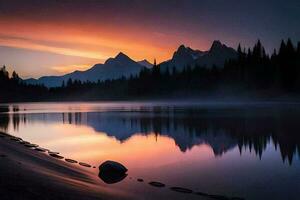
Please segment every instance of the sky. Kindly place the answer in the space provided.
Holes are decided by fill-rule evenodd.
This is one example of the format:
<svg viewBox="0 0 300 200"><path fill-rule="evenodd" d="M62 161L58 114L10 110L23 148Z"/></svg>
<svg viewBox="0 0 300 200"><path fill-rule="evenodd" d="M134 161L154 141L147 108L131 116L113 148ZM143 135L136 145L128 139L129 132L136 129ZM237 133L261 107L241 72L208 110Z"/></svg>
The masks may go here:
<svg viewBox="0 0 300 200"><path fill-rule="evenodd" d="M281 40L289 37L294 41L300 41L300 0L294 0L242 0L117 0L0 0L0 65L5 64L10 71L15 70L24 78L34 77L35 78L46 75L59 75L71 72L75 70L85 70L97 63L102 63L107 59L116 55L121 51L136 61L146 59L153 63L154 57L160 62L171 58L174 51L182 44L195 49L204 50L209 49L213 40L219 40L223 43L234 48L240 43L246 47L252 46L259 38L269 52L278 47Z"/></svg>

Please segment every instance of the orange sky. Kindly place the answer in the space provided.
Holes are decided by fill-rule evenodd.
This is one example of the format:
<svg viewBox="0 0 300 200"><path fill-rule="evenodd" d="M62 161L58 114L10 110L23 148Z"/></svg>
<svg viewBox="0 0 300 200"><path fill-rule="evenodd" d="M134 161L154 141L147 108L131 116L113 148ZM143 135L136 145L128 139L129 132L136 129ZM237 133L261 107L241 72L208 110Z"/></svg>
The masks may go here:
<svg viewBox="0 0 300 200"><path fill-rule="evenodd" d="M170 59L173 53L180 43L176 41L182 41L181 36L175 33L172 35L167 35L157 32L143 30L142 35L138 27L128 25L121 27L115 27L106 25L98 26L94 24L66 24L57 22L49 23L40 23L18 19L9 21L0 19L0 46L9 47L44 52L52 54L59 54L65 56L79 57L82 61L67 62L59 61L55 64L48 67L44 74L50 73L55 74L63 74L77 70L84 70L90 68L93 64L102 63L107 59L116 55L120 52L124 53L135 60L141 60L146 59L153 63L155 57L158 62ZM39 56L30 62L34 67L34 62L38 62ZM39 71L35 71L39 73L30 75L37 76L42 75Z"/></svg>
<svg viewBox="0 0 300 200"><path fill-rule="evenodd" d="M85 70L97 63L102 63L107 59L116 55L121 51L136 61L146 59L151 62L155 59L160 62L170 59L173 53L181 43L187 40L181 34L174 32L172 35L161 33L157 30L142 28L138 25L115 26L102 24L77 23L49 22L50 21L42 22L18 19L10 19L0 18L0 27L0 46L12 48L46 53L50 55L55 54L61 55L65 57L69 57L69 59L54 59L50 57L41 59L37 56L31 56L35 59L29 60L25 57L21 63L23 68L16 66L16 62L6 61L7 57L3 59L10 70L14 69L21 74L22 77L37 77L45 75L59 75L71 72L75 70ZM208 46L207 42L203 42L204 46ZM198 48L201 47L198 40Z"/></svg>
<svg viewBox="0 0 300 200"><path fill-rule="evenodd" d="M253 1L219 1L217 5L214 1L196 0L174 0L170 1L156 0L104 0L98 1L90 0L55 1L51 0L10 0L0 2L0 64L6 64L10 70L15 69L23 78L38 77L45 75L58 75L73 71L77 69L83 70L95 64L104 62L107 58L113 57L122 51L134 60L148 59L152 63L155 57L160 62L171 58L174 51L182 44L195 49L208 50L213 40L219 40L229 46L236 48L239 42L246 47L252 46L260 38L268 52L272 52L274 48L278 48L281 39L291 38L298 41L300 33L299 18L299 6L298 1L289 4L279 1L275 1L271 4L264 1L257 2Z"/></svg>

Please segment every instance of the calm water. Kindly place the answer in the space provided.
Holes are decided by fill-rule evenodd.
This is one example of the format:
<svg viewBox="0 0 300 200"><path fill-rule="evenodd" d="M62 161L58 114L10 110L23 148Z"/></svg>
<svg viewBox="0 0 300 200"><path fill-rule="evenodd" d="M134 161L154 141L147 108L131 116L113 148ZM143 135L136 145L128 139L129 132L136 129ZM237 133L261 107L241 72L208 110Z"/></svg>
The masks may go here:
<svg viewBox="0 0 300 200"><path fill-rule="evenodd" d="M38 104L20 104L8 105L9 113L0 113L0 130L4 131L46 148L59 152L64 156L88 163L97 166L106 160L113 160L123 163L129 170L128 177L116 184L106 187L117 187L122 191L134 194L143 199L159 198L182 199L196 199L200 196L189 196L171 191L166 188L155 188L143 183L138 183L135 178L142 178L146 181L160 181L169 186L179 186L206 193L243 197L247 199L299 199L300 179L300 105L290 104L220 104L208 103L204 104L152 103L42 103ZM99 184L104 184L99 178ZM2 105L2 110L7 106Z"/></svg>

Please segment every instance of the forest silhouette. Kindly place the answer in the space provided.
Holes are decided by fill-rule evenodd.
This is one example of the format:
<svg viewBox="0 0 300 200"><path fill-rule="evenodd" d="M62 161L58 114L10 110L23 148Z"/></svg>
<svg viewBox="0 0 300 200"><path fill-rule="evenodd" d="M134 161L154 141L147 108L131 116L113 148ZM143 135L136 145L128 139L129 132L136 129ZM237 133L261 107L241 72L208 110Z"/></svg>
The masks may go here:
<svg viewBox="0 0 300 200"><path fill-rule="evenodd" d="M252 49L242 48L240 44L237 49L238 55L237 59L233 60L227 60L223 67L189 66L184 66L183 71L178 71L175 67L161 71L160 66L155 64L152 69L144 68L138 75L127 78L123 77L118 79L94 82L87 81L85 82L70 79L60 87L48 88L42 85L30 85L23 82L15 71L10 77L5 66L0 69L0 80L1 102L34 101L66 101L89 100L113 100L145 98L185 97L189 96L194 97L234 95L232 96L247 95L256 95L270 98L277 97L284 95L298 96L300 92L300 41L295 46L289 38L287 41L282 40L278 50L275 49L271 56L267 54L259 39Z"/></svg>

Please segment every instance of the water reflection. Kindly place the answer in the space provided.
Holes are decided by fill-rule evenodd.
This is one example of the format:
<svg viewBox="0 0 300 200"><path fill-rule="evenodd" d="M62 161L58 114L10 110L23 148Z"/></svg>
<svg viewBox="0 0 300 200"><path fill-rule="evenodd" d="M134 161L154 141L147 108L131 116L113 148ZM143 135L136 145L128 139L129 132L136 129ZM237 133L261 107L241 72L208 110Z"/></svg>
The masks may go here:
<svg viewBox="0 0 300 200"><path fill-rule="evenodd" d="M83 125L93 128L96 132L108 134L107 136L112 137L123 143L136 135L142 135L146 136L153 133L157 136L165 136L174 140L176 145L180 148L181 152L185 152L198 145L205 144L209 146L213 151L214 155L220 157L233 148L238 147L241 155L246 151L254 151L257 156L261 158L271 141L274 145L276 150L280 151L283 163L287 161L291 166L296 156L300 157L300 135L298 132L300 113L298 109L292 108L244 108L216 109L190 108L190 109L162 107L154 107L150 110L143 107L137 110L115 110L103 112L87 112L45 113L19 113L19 108L14 106L11 113L6 113L10 109L1 107L2 114L0 114L0 129L7 132L10 122L16 132L21 124L44 123Z"/></svg>

